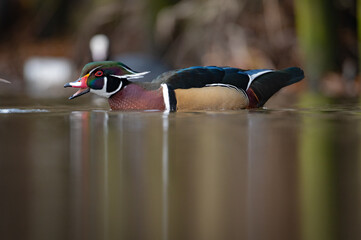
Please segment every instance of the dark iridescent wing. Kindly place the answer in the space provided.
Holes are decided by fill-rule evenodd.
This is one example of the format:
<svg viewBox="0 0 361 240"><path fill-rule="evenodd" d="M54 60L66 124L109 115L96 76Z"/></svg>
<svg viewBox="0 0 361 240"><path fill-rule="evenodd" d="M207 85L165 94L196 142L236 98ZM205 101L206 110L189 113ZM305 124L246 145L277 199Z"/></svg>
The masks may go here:
<svg viewBox="0 0 361 240"><path fill-rule="evenodd" d="M281 70L260 69L248 70L244 70L236 68L226 67L219 67L209 66L207 67L193 67L167 72L161 75L156 79L153 82L158 84L165 83L173 89L201 88L202 87L216 85L230 85L242 90L246 90L250 87L256 88L257 91L268 92L272 95L281 88L299 81L304 77L302 70L296 67L293 67ZM260 84L264 87L259 88Z"/></svg>
<svg viewBox="0 0 361 240"><path fill-rule="evenodd" d="M251 78L245 71L235 68L207 66L209 67L193 67L167 72L161 75L156 79L152 82L163 83L167 83L167 85L174 89L200 88L209 85L217 84L221 84L232 85L240 89L246 89L249 84Z"/></svg>
<svg viewBox="0 0 361 240"><path fill-rule="evenodd" d="M252 82L250 86L257 96L259 100L259 106L263 106L266 101L278 91L282 88L297 82L304 78L304 74L303 70L297 67L292 67L281 70L273 71L268 72L264 74L262 72L254 74L249 76L254 76L259 75ZM250 72L255 70L247 71L249 75L251 73Z"/></svg>
<svg viewBox="0 0 361 240"><path fill-rule="evenodd" d="M219 86L231 87L247 91L250 87L257 98L257 107L261 107L271 96L284 87L299 81L305 77L301 68L293 67L281 70L260 69L250 70L244 70L236 68L224 67L193 67L184 69L167 72L161 75L153 81L152 85L159 85L165 82L169 88L169 96L174 100L169 103L176 102L174 95L174 90L177 89L200 88L210 86ZM176 109L176 104L171 105L171 109Z"/></svg>

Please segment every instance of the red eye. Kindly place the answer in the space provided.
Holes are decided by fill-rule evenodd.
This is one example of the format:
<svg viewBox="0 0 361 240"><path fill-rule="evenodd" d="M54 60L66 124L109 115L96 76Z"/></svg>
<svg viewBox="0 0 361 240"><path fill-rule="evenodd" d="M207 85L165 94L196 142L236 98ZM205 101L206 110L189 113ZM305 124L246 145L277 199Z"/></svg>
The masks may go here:
<svg viewBox="0 0 361 240"><path fill-rule="evenodd" d="M99 72L98 70L95 74L95 76L100 77L103 75L103 72L99 70Z"/></svg>

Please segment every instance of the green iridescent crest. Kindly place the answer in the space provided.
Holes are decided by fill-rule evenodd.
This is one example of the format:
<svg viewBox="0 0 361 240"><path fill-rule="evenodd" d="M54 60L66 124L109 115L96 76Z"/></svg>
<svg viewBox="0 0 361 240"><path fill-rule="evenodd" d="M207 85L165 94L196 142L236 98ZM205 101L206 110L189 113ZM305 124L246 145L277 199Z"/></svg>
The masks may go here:
<svg viewBox="0 0 361 240"><path fill-rule="evenodd" d="M81 75L82 76L87 75L85 74L91 73L91 74L95 73L97 68L101 67L103 69L105 74L117 75L119 76L123 75L127 75L137 73L131 69L124 64L120 62L110 61L100 61L98 62L93 62L86 64L82 70Z"/></svg>

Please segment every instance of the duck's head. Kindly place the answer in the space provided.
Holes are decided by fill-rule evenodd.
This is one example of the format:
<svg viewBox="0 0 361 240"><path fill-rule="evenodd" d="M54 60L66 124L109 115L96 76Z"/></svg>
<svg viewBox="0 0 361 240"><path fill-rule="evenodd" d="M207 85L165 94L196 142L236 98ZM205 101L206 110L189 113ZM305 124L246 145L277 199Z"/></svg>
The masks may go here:
<svg viewBox="0 0 361 240"><path fill-rule="evenodd" d="M80 78L73 82L68 83L63 86L66 87L81 88L68 99L72 99L85 94L89 92L92 92L98 95L108 98L122 89L134 79L142 78L146 74L150 72L143 72L139 73L134 71L122 63L113 61L104 61L100 62L93 62L86 64L82 70Z"/></svg>

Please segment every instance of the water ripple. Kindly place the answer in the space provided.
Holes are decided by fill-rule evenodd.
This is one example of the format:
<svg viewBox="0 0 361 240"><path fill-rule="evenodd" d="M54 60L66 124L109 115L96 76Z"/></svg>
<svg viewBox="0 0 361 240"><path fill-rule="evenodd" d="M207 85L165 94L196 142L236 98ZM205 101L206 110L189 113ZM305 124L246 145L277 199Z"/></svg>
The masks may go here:
<svg viewBox="0 0 361 240"><path fill-rule="evenodd" d="M9 109L0 109L0 114L4 114L19 113L38 113L49 112L48 110L42 109L21 109L15 108L11 108Z"/></svg>

